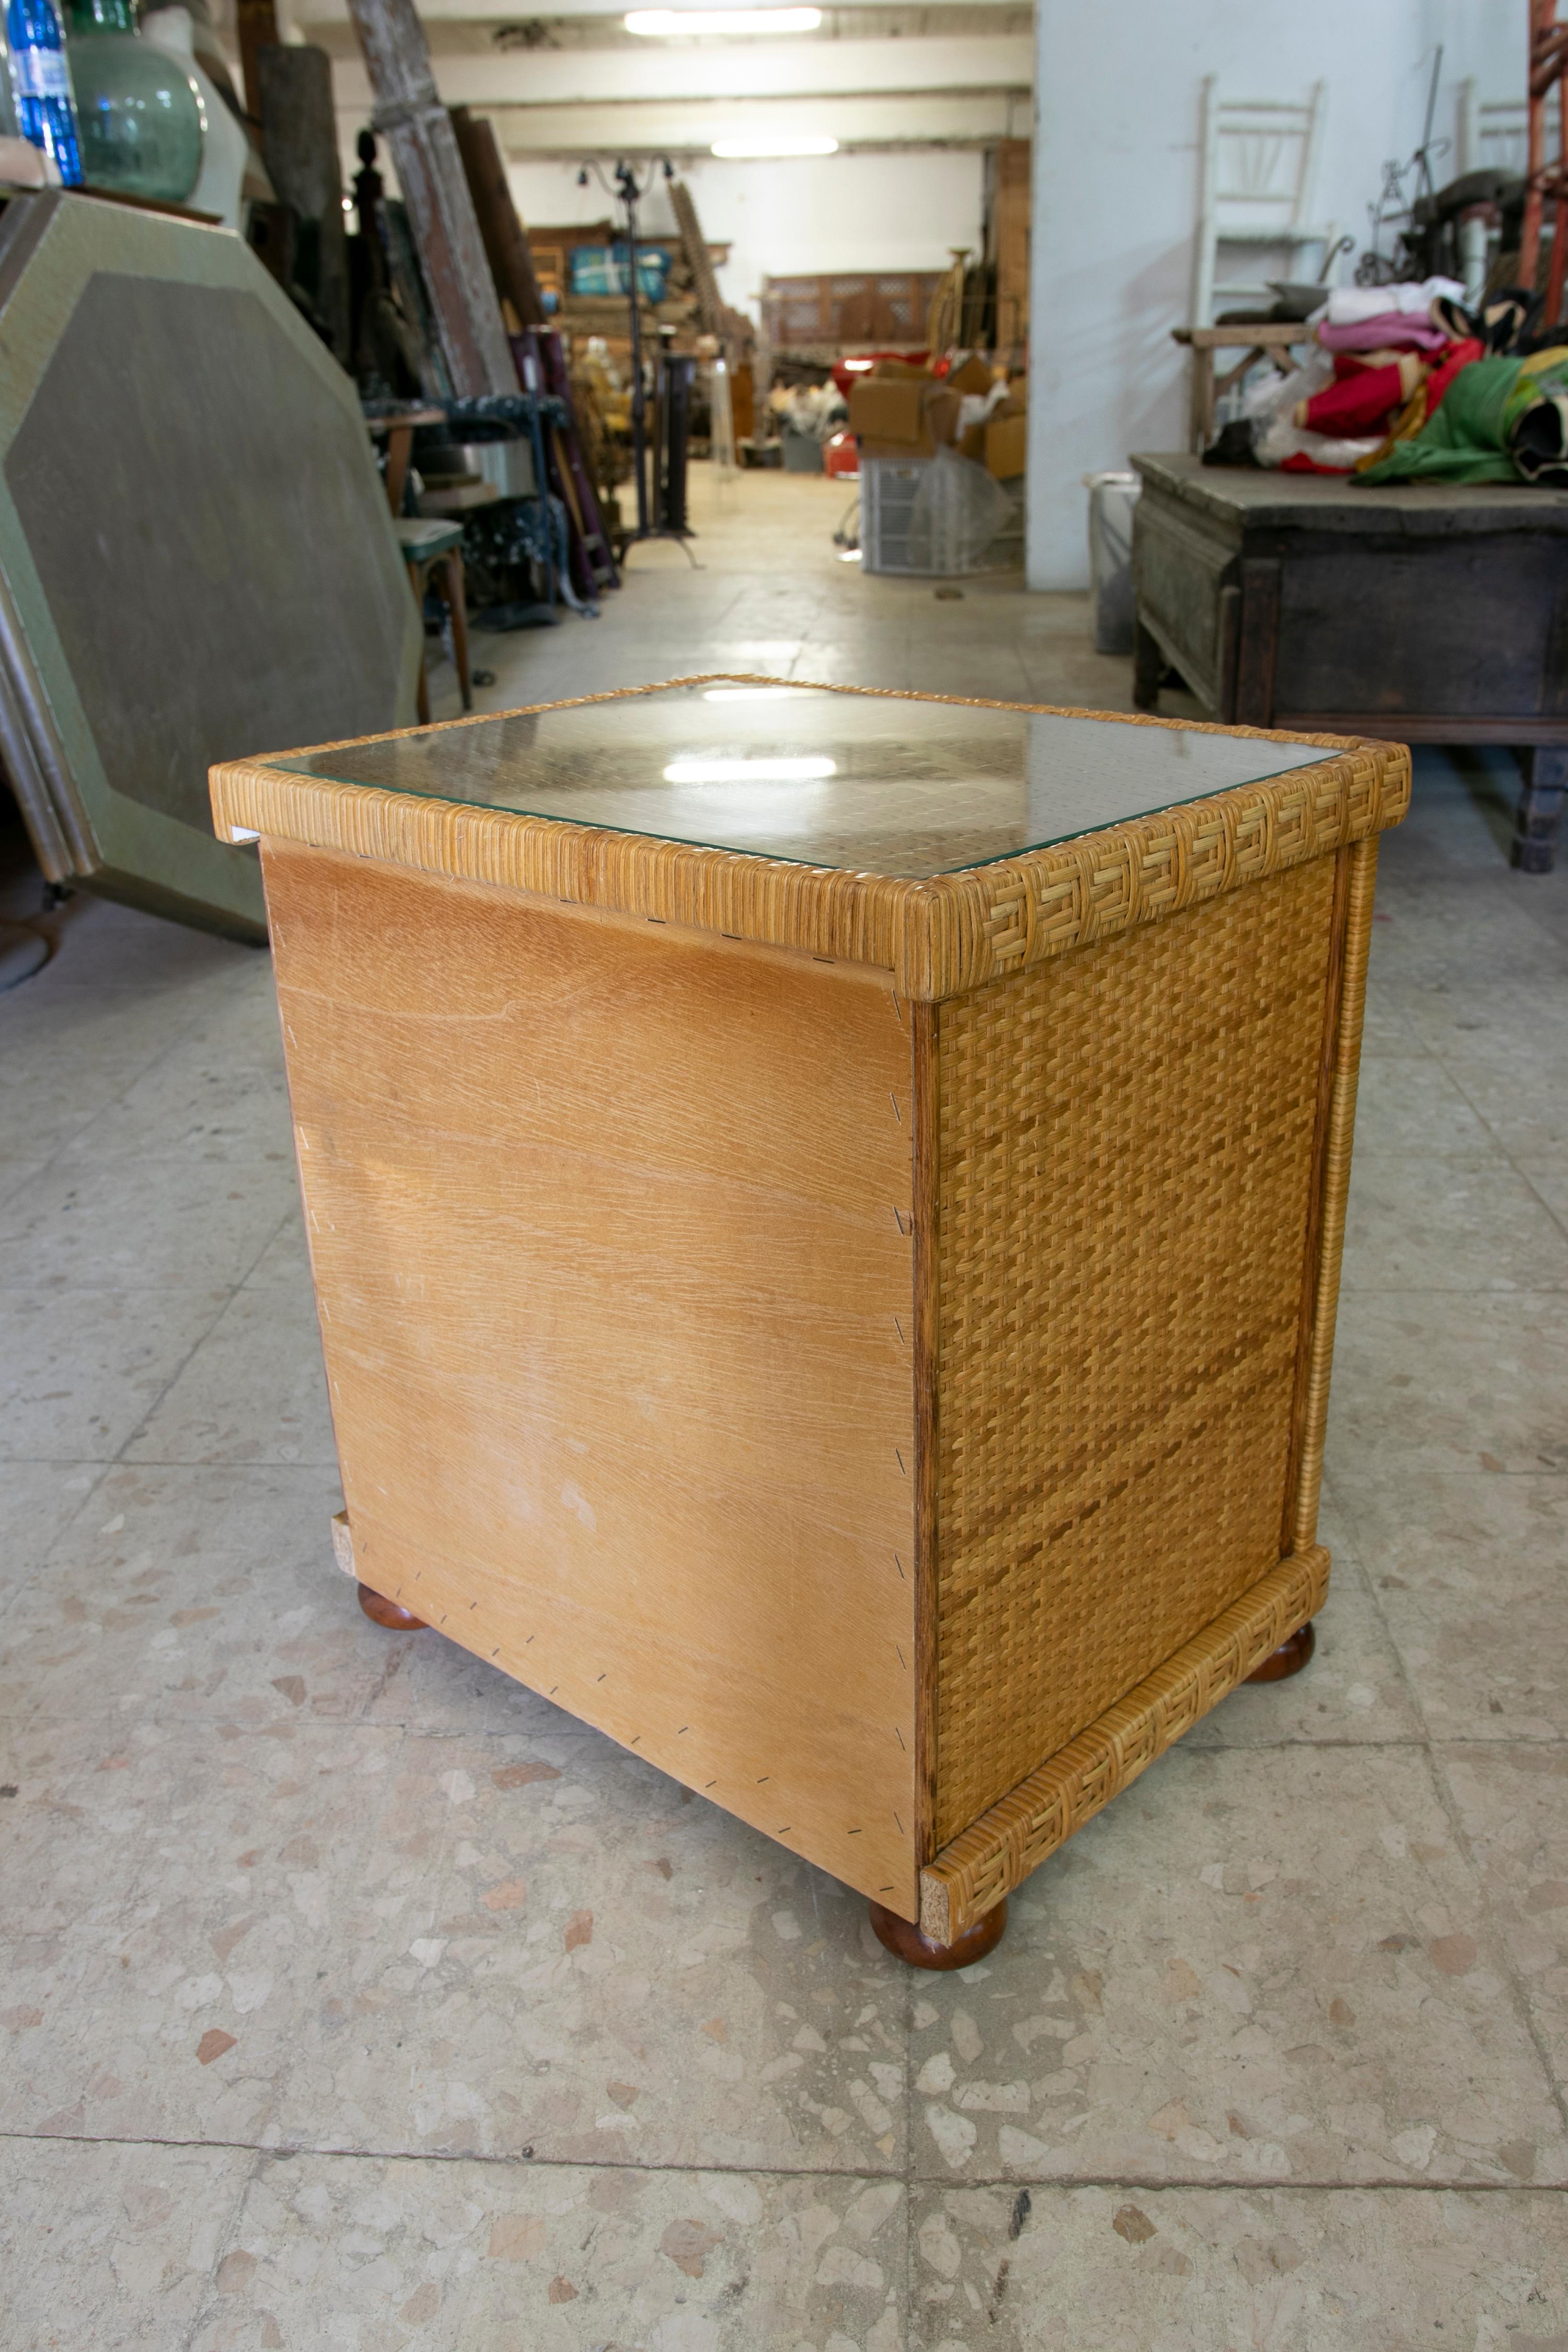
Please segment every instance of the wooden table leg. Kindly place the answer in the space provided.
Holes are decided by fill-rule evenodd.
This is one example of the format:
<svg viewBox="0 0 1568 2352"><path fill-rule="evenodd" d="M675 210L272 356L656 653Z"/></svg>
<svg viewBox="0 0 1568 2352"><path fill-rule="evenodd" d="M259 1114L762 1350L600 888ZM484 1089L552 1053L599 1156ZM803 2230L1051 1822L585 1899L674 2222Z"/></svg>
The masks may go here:
<svg viewBox="0 0 1568 2352"><path fill-rule="evenodd" d="M413 425L395 420L388 429L388 448L385 485L392 514L395 520L402 517L405 487L410 466L414 435Z"/></svg>
<svg viewBox="0 0 1568 2352"><path fill-rule="evenodd" d="M454 656L458 671L464 712L472 710L472 692L468 640L464 566L460 548L454 548L445 559L447 604L451 617Z"/></svg>
<svg viewBox="0 0 1568 2352"><path fill-rule="evenodd" d="M424 634L424 589L421 568L417 562L410 561L407 565L408 575L420 622L419 667L416 688L416 714L420 725L430 724L430 710Z"/></svg>
<svg viewBox="0 0 1568 2352"><path fill-rule="evenodd" d="M1287 1678L1301 1671L1310 1662L1315 1652L1315 1633L1312 1622L1309 1620L1246 1678L1248 1683L1268 1683Z"/></svg>
<svg viewBox="0 0 1568 2352"><path fill-rule="evenodd" d="M1568 782L1568 745L1537 745L1524 753L1524 778L1516 810L1515 832L1510 849L1510 866L1522 872L1535 874L1551 872L1554 865L1564 787Z"/></svg>
<svg viewBox="0 0 1568 2352"><path fill-rule="evenodd" d="M397 1602L377 1593L362 1582L357 1587L360 1605L365 1615L377 1624L388 1630L407 1631L425 1630L426 1622Z"/></svg>
<svg viewBox="0 0 1568 2352"><path fill-rule="evenodd" d="M1152 712L1157 709L1161 686L1166 666L1163 654L1157 641L1141 621L1135 622L1132 698L1136 709Z"/></svg>
<svg viewBox="0 0 1568 2352"><path fill-rule="evenodd" d="M916 1968L941 1972L961 1969L986 1956L999 1941L1006 1925L1007 1906L1005 1898L951 1945L939 1945L925 1936L918 1925L905 1920L871 1899L868 1904L872 1929L886 1949Z"/></svg>
<svg viewBox="0 0 1568 2352"><path fill-rule="evenodd" d="M1241 598L1233 724L1268 728L1272 720L1281 593L1281 564L1278 559L1243 558L1239 565Z"/></svg>
<svg viewBox="0 0 1568 2352"><path fill-rule="evenodd" d="M1215 400L1215 356L1213 348L1194 348L1190 351L1191 372L1189 392L1189 437L1193 454L1201 456L1212 439Z"/></svg>

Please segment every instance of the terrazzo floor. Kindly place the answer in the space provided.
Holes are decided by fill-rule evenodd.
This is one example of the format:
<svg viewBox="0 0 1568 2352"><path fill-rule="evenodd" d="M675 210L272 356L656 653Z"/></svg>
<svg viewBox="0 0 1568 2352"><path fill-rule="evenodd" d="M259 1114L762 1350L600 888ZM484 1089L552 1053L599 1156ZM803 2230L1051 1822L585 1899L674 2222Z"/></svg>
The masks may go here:
<svg viewBox="0 0 1568 2352"><path fill-rule="evenodd" d="M1524 879L1506 866L1511 762L1423 754L1413 816L1384 846L1324 1517L1336 1570L1315 1664L1293 1683L1237 1693L1028 1883L994 1955L957 1979L916 1977L880 1951L858 1899L436 1635L389 1636L363 1620L331 1555L336 1487L266 956L79 896L50 919L55 959L0 1009L0 2348L231 2352L1568 2352L1568 874ZM672 548L641 550L602 620L475 645L492 707L717 667L1126 708L1129 667L1089 651L1084 602L972 581L957 600L838 564L828 536L848 493L826 483L756 477L700 496L697 572ZM12 839L3 903L31 913L38 887Z"/></svg>

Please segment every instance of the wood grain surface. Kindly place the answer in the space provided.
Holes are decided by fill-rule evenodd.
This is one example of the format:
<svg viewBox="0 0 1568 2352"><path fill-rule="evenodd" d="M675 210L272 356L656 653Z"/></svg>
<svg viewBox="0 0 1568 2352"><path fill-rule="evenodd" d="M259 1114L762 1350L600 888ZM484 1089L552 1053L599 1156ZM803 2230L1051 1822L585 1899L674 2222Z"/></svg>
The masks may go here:
<svg viewBox="0 0 1568 2352"><path fill-rule="evenodd" d="M447 1634L906 1918L917 1912L910 1013L879 972L688 933L273 841L263 849L300 1164L356 1574Z"/></svg>

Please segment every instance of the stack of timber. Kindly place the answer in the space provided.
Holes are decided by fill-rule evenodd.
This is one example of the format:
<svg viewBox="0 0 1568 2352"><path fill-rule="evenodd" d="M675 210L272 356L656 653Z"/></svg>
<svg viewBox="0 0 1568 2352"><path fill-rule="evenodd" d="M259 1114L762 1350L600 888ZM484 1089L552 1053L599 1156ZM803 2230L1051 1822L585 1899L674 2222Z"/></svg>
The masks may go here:
<svg viewBox="0 0 1568 2352"><path fill-rule="evenodd" d="M490 121L460 107L453 110L452 122L483 245L489 264L519 382L529 392L549 395L563 404L564 421L546 423L542 436L544 488L560 501L566 517L568 569L574 592L587 604L619 581L591 471L582 444L568 367L560 335L549 322L529 239L515 205Z"/></svg>

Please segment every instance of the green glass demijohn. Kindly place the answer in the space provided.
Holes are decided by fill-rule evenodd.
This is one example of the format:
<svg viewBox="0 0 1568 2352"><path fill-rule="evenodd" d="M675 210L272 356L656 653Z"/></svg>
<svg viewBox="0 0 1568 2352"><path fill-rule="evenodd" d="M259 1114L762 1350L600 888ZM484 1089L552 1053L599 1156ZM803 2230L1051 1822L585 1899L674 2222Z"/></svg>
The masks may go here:
<svg viewBox="0 0 1568 2352"><path fill-rule="evenodd" d="M196 87L174 58L137 36L132 0L72 0L68 53L76 100L84 180L88 187L177 204L191 194L201 168L205 131L204 109Z"/></svg>

